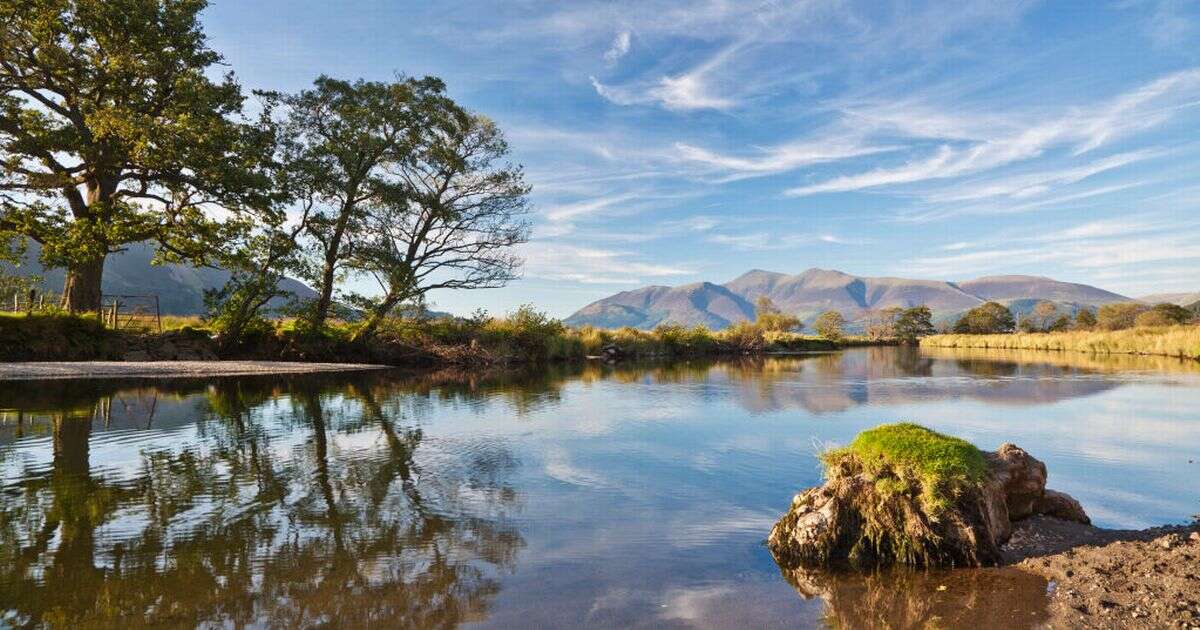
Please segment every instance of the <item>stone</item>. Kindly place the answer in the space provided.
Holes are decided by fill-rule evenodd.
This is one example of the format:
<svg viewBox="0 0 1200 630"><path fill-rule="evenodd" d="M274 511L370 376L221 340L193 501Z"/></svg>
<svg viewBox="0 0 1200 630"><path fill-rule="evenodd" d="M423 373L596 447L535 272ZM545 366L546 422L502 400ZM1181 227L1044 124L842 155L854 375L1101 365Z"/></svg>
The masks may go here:
<svg viewBox="0 0 1200 630"><path fill-rule="evenodd" d="M1067 494L1053 490L1046 489L1042 498L1034 505L1034 513L1050 516L1061 519L1091 525L1090 519L1079 502Z"/></svg>

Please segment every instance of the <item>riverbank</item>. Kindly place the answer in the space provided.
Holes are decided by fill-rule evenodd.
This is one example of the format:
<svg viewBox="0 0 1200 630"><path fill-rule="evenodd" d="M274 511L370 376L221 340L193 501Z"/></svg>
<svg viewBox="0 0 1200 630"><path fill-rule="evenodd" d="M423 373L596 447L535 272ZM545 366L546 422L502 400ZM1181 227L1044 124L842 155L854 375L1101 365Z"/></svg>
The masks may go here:
<svg viewBox="0 0 1200 630"><path fill-rule="evenodd" d="M1008 562L1019 569L1038 575L1050 581L1048 610L1050 615L1049 626L1055 628L1200 628L1200 522L1187 526L1173 526L1136 530L1109 530L1048 517L1036 516L1016 524L1012 539L1003 547Z"/></svg>
<svg viewBox="0 0 1200 630"><path fill-rule="evenodd" d="M0 381L91 378L175 378L288 374L305 374L388 369L387 366L350 363L313 363L266 361L92 361L88 362L32 362L0 363Z"/></svg>
<svg viewBox="0 0 1200 630"><path fill-rule="evenodd" d="M960 334L943 334L926 337L920 343L922 348L958 348L1079 352L1098 354L1123 354L1161 356L1200 360L1200 326L1190 325L1163 327L1143 327L1114 331L1079 331L1044 333L1021 333L982 335Z"/></svg>
<svg viewBox="0 0 1200 630"><path fill-rule="evenodd" d="M335 323L320 330L304 330L293 320L268 321L234 341L222 338L218 331L195 325L160 332L108 329L95 317L56 314L0 316L0 361L161 361L204 360L293 361L323 363L360 363L412 367L508 365L600 357L608 359L657 359L719 357L775 353L829 351L862 346L895 345L895 341L848 337L832 340L743 323L716 332L703 327L663 325L652 330L575 328L526 308L507 318L388 320L370 340L356 340L352 324Z"/></svg>

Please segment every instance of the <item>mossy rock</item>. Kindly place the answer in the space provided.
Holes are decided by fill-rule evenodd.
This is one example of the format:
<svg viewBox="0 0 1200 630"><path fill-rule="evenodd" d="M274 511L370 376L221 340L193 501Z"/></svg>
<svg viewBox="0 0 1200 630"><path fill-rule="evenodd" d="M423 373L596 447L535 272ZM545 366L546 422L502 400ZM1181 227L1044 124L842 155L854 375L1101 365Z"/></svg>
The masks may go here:
<svg viewBox="0 0 1200 630"><path fill-rule="evenodd" d="M884 425L860 434L849 446L822 454L827 482L796 495L791 507L771 531L767 544L783 568L844 562L860 566L899 564L919 566L975 566L997 564L1002 560L1001 546L1011 534L1011 521L1036 513L1045 496L1046 466L1021 449L1007 443L994 453L984 453L968 442L911 423ZM1087 520L1080 508L1078 520Z"/></svg>

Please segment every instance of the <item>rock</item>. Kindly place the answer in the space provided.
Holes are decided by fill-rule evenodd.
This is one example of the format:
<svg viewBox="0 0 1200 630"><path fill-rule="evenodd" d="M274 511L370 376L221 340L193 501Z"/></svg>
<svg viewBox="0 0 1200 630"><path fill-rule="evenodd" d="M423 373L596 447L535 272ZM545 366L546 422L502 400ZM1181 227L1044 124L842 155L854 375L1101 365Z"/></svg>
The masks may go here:
<svg viewBox="0 0 1200 630"><path fill-rule="evenodd" d="M1079 502L1067 494L1053 490L1046 489L1043 496L1034 506L1034 513L1050 516L1061 519L1086 524L1091 524L1090 519Z"/></svg>
<svg viewBox="0 0 1200 630"><path fill-rule="evenodd" d="M955 566L995 565L1003 561L1000 546L1011 537L1013 522L1039 513L1088 524L1089 520L1080 503L1066 494L1046 489L1046 465L1018 447L1007 443L993 453L984 453L988 468L984 482L961 489L948 509L934 513L921 498L921 487L910 475L890 470L866 472L867 468L846 460L826 469L827 481L822 486L806 490L795 496L789 511L775 524L768 538L768 546L783 569L846 561L859 565L901 564Z"/></svg>
<svg viewBox="0 0 1200 630"><path fill-rule="evenodd" d="M1189 535L1189 539L1193 542L1200 542L1200 532L1193 532Z"/></svg>
<svg viewBox="0 0 1200 630"><path fill-rule="evenodd" d="M1043 498L1046 486L1047 474L1045 465L1022 449L1012 444L1004 443L996 452L986 454L992 474L992 482L999 485L1004 497L1009 519L1015 521L1032 515L1039 500Z"/></svg>

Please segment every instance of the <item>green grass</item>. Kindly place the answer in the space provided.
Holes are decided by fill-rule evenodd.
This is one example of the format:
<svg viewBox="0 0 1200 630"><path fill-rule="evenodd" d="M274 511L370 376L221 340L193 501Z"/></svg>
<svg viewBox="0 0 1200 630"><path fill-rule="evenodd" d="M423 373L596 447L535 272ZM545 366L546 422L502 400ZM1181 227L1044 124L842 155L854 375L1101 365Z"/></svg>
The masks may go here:
<svg viewBox="0 0 1200 630"><path fill-rule="evenodd" d="M875 477L877 489L884 493L896 492L908 487L908 482L916 482L920 486L922 503L928 512L935 515L949 506L962 490L971 485L981 484L986 479L987 469L986 460L979 449L967 441L942 434L912 423L885 424L862 432L846 447L828 451L821 456L828 471L848 465L852 469Z"/></svg>
<svg viewBox="0 0 1200 630"><path fill-rule="evenodd" d="M1139 354L1194 359L1200 360L1200 326L1192 325L1158 327L1143 327L1112 331L1076 331L1052 333L1028 333L985 335L944 334L927 337L921 340L921 347L1064 351L1100 354Z"/></svg>

